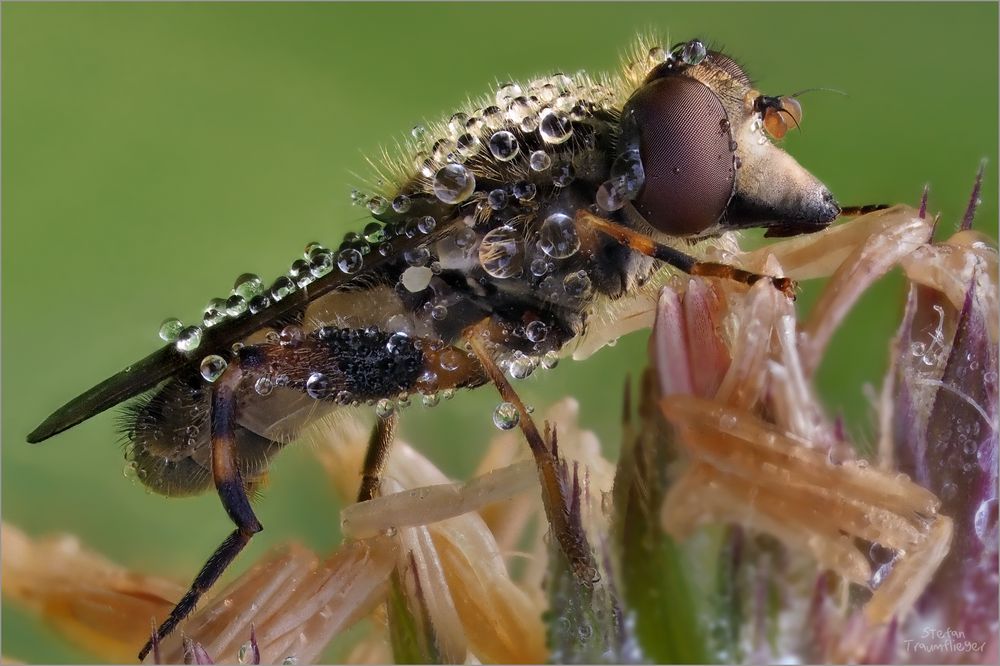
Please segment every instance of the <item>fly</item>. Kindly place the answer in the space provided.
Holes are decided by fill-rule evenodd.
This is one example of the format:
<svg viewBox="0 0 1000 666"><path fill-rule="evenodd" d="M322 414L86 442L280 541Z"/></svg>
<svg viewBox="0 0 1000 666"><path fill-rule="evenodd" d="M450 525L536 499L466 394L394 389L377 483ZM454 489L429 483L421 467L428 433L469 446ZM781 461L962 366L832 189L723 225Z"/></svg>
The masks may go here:
<svg viewBox="0 0 1000 666"><path fill-rule="evenodd" d="M173 631L261 527L247 497L262 480L273 456L318 418L335 410L375 403L377 416L365 462L358 501L374 498L396 424L394 401L419 393L430 403L442 392L494 383L523 431L539 465L548 518L557 539L579 575L587 575L587 555L574 547L546 444L505 375L521 376L588 336L600 336L600 312L611 303L636 296L665 268L751 283L764 278L792 298L795 284L785 277L756 275L725 264L702 262L677 248L690 241L751 227L764 227L768 236L796 235L824 229L839 215L866 212L878 207L840 208L827 188L772 141L803 120L796 96L763 96L733 59L692 39L667 51L656 46L618 76L602 80L561 74L500 86L491 97L416 136L408 157L382 165L382 190L355 198L369 208L373 221L332 250L312 243L286 274L267 286L255 275L240 276L230 297L211 300L200 325L184 327L176 320L165 322L160 335L170 343L62 406L27 437L37 443L129 399L121 419L130 463L145 486L164 495L188 495L215 489L236 528L217 548L157 633L157 640Z"/></svg>

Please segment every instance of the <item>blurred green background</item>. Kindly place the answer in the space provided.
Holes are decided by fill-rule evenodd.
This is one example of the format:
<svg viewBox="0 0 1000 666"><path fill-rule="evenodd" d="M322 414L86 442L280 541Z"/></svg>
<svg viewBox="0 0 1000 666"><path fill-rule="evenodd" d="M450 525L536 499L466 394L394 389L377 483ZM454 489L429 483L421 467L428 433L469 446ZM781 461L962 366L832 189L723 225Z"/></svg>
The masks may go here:
<svg viewBox="0 0 1000 666"><path fill-rule="evenodd" d="M24 436L57 406L157 347L157 325L169 314L194 322L209 297L226 294L237 274L252 270L271 280L312 240L333 244L364 221L347 196L370 156L423 119L451 113L467 96L483 93L494 81L557 71L609 71L637 30L657 29L676 41L698 36L737 55L763 91L779 94L816 86L843 89L849 96L817 92L804 96L805 124L785 145L845 203L917 202L922 186L931 184L931 210L943 212L943 229L950 232L964 209L980 159L987 159L986 184L977 225L995 237L997 214L997 4L708 4L704 5L610 4L285 4L2 4L3 422L2 517L35 535L72 530L88 545L127 565L188 581L231 527L214 494L174 501L149 494L122 476L123 460L110 412L37 447L24 444ZM861 443L872 440L874 419L861 387L880 380L904 291L897 275L873 288L839 334L820 374L820 388L832 414L842 413ZM273 467L272 483L257 511L266 528L237 564L241 569L273 545L295 538L324 551L338 544L338 505L307 450L291 447ZM567 362L518 386L539 409L567 393L580 400L582 419L609 447L617 447L621 385L644 366L646 334L636 334L584 363ZM493 432L489 416L498 399L486 388L428 410L416 406L404 413L403 432L457 478L468 474ZM34 662L93 661L17 609L3 606L3 655ZM808 309L820 285L807 285L799 305Z"/></svg>

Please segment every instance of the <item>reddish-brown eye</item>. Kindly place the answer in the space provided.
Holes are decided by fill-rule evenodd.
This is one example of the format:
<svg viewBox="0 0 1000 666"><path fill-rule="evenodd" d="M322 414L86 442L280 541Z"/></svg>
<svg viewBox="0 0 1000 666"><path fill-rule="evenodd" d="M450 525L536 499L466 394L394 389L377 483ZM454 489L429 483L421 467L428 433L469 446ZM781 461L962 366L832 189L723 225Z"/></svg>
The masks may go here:
<svg viewBox="0 0 1000 666"><path fill-rule="evenodd" d="M735 177L734 156L735 148L726 111L718 97L704 84L686 76L668 76L648 83L631 98L625 108L625 142L638 147L645 175L644 184L632 204L653 227L672 235L689 235L701 232L715 224L721 217L733 193Z"/></svg>
<svg viewBox="0 0 1000 666"><path fill-rule="evenodd" d="M763 114L763 122L765 131L772 137L776 139L782 139L787 131L788 127L782 111L774 107L768 107Z"/></svg>

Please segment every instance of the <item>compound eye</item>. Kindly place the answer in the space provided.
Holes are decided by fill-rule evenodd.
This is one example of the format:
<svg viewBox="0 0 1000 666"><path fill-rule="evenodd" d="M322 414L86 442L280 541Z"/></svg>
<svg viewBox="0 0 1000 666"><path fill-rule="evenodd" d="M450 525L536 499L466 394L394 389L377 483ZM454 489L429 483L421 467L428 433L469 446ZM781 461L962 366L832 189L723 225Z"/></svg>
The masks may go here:
<svg viewBox="0 0 1000 666"><path fill-rule="evenodd" d="M766 106L763 112L763 122L765 130L772 138L779 139L784 137L790 125L799 126L801 122L802 114L801 104L794 97L779 97L774 104Z"/></svg>
<svg viewBox="0 0 1000 666"><path fill-rule="evenodd" d="M651 225L662 232L673 235L697 234L716 224L721 217L734 191L735 174L734 159L735 144L732 139L728 116L719 98L704 84L684 76L669 76L652 81L635 93L624 109L626 124L623 137L626 144L638 147L645 175L644 185L633 201L633 205Z"/></svg>

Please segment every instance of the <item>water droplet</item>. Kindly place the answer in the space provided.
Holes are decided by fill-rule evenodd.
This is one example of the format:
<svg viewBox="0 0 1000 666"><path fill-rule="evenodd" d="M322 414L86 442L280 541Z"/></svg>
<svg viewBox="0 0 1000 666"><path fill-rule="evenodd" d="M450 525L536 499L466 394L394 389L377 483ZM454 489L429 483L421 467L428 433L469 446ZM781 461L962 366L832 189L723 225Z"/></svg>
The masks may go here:
<svg viewBox="0 0 1000 666"><path fill-rule="evenodd" d="M667 61L668 55L666 51L660 46L655 46L648 51L648 60L654 65L656 65Z"/></svg>
<svg viewBox="0 0 1000 666"><path fill-rule="evenodd" d="M450 154L455 148L454 142L449 138L442 138L434 143L432 150L432 154L435 160L439 162L445 162Z"/></svg>
<svg viewBox="0 0 1000 666"><path fill-rule="evenodd" d="M991 552L997 549L998 532L998 500L994 497L981 502L974 516L974 528L977 536L980 540Z"/></svg>
<svg viewBox="0 0 1000 666"><path fill-rule="evenodd" d="M480 263L484 270L490 275L497 278L508 278L521 274L523 263L523 257L522 244L519 233L511 226L505 225L490 231L484 236L480 245L478 254Z"/></svg>
<svg viewBox="0 0 1000 666"><path fill-rule="evenodd" d="M489 141L489 148L492 155L497 159L504 162L510 161L517 157L520 150L516 137L509 131L504 130L496 132L492 135Z"/></svg>
<svg viewBox="0 0 1000 666"><path fill-rule="evenodd" d="M227 299L226 304L227 313L232 317L238 317L247 311L247 302L245 298L239 295L234 294Z"/></svg>
<svg viewBox="0 0 1000 666"><path fill-rule="evenodd" d="M241 664L247 664L253 661L253 645L248 641L241 645L238 652L238 662Z"/></svg>
<svg viewBox="0 0 1000 666"><path fill-rule="evenodd" d="M305 338L305 333L301 327L297 325L291 324L283 328L279 334L279 344L284 347L294 348L300 346Z"/></svg>
<svg viewBox="0 0 1000 666"><path fill-rule="evenodd" d="M178 350L184 352L189 352L197 349L201 342L202 336L202 329L197 326L188 326L179 331L175 344Z"/></svg>
<svg viewBox="0 0 1000 666"><path fill-rule="evenodd" d="M333 257L327 252L319 252L313 256L310 262L310 274L316 278L323 277L332 271L333 265Z"/></svg>
<svg viewBox="0 0 1000 666"><path fill-rule="evenodd" d="M437 171L432 184L435 196L441 201L448 204L457 204L469 198L475 190L476 181L471 171L459 164L448 164Z"/></svg>
<svg viewBox="0 0 1000 666"><path fill-rule="evenodd" d="M265 294L259 294L251 299L248 305L249 311L254 314L261 312L270 306L270 300Z"/></svg>
<svg viewBox="0 0 1000 666"><path fill-rule="evenodd" d="M488 195L487 202L491 209L496 210L502 210L507 204L507 193L502 189L493 189Z"/></svg>
<svg viewBox="0 0 1000 666"><path fill-rule="evenodd" d="M276 302L280 301L294 291L295 286L292 280L286 276L279 276L272 285L270 290L271 298Z"/></svg>
<svg viewBox="0 0 1000 666"><path fill-rule="evenodd" d="M524 379L530 376L537 366L535 360L528 356L518 352L508 365L508 369L510 376L514 379Z"/></svg>
<svg viewBox="0 0 1000 666"><path fill-rule="evenodd" d="M203 378L209 382L215 382L222 374L225 370L228 364L226 360L221 356L212 354L204 357L201 362L200 367L200 372Z"/></svg>
<svg viewBox="0 0 1000 666"><path fill-rule="evenodd" d="M537 188L535 184L529 181L523 180L514 184L512 191L515 197L522 202L533 200L537 192Z"/></svg>
<svg viewBox="0 0 1000 666"><path fill-rule="evenodd" d="M392 200L392 210L398 213L406 213L410 208L412 203L410 197L403 195L399 195ZM368 229L366 226L366 233ZM367 232L366 237L367 239Z"/></svg>
<svg viewBox="0 0 1000 666"><path fill-rule="evenodd" d="M182 322L178 319L174 318L168 318L161 323L158 334L161 339L166 342L172 342L176 341L181 331L184 327Z"/></svg>
<svg viewBox="0 0 1000 666"><path fill-rule="evenodd" d="M312 399L322 399L327 397L330 393L332 386L326 375L317 372L310 375L306 382L306 392Z"/></svg>
<svg viewBox="0 0 1000 666"><path fill-rule="evenodd" d="M596 203L603 210L611 212L621 209L624 205L626 200L620 190L616 181L608 180L603 183L599 188L596 194Z"/></svg>
<svg viewBox="0 0 1000 666"><path fill-rule="evenodd" d="M378 196L374 196L369 199L367 206L370 212L374 215L380 215L385 213L388 209L389 205L385 198Z"/></svg>
<svg viewBox="0 0 1000 666"><path fill-rule="evenodd" d="M532 152L529 158L529 164L531 169L537 172L541 172L551 167L552 161L549 155L544 150L539 150Z"/></svg>
<svg viewBox="0 0 1000 666"><path fill-rule="evenodd" d="M442 369L449 371L453 371L459 368L461 363L461 357L460 352L452 348L443 350L439 357L439 363Z"/></svg>
<svg viewBox="0 0 1000 666"><path fill-rule="evenodd" d="M941 500L948 501L955 498L957 494L958 488L956 484L952 482L946 482L942 485L940 493Z"/></svg>
<svg viewBox="0 0 1000 666"><path fill-rule="evenodd" d="M456 144L458 152L463 156L467 157L473 155L479 149L480 141L477 136L471 133L462 134L457 140Z"/></svg>
<svg viewBox="0 0 1000 666"><path fill-rule="evenodd" d="M704 44L699 40L691 40L682 47L680 53L680 57L683 62L689 65L696 65L702 62L707 55L707 50Z"/></svg>
<svg viewBox="0 0 1000 666"><path fill-rule="evenodd" d="M499 87L495 95L495 102L501 107L505 107L515 98L522 95L522 89L517 83L506 83Z"/></svg>
<svg viewBox="0 0 1000 666"><path fill-rule="evenodd" d="M425 266L429 263L431 255L429 249L423 245L419 247L413 248L404 251L403 256L404 259L409 266Z"/></svg>
<svg viewBox="0 0 1000 666"><path fill-rule="evenodd" d="M282 662L282 666L295 666L298 662L298 658L294 655L290 655L285 658Z"/></svg>
<svg viewBox="0 0 1000 666"><path fill-rule="evenodd" d="M446 306L438 304L432 307L430 313L433 320L440 321L444 320L447 316L447 310Z"/></svg>
<svg viewBox="0 0 1000 666"><path fill-rule="evenodd" d="M519 413L514 405L509 402L503 402L498 405L494 411L493 416L493 422L496 427L501 430L509 430L517 426L519 422Z"/></svg>
<svg viewBox="0 0 1000 666"><path fill-rule="evenodd" d="M542 115L539 126L539 132L542 138L546 143L553 144L560 144L568 140L573 135L573 128L572 121L560 113L550 110Z"/></svg>
<svg viewBox="0 0 1000 666"><path fill-rule="evenodd" d="M352 274L357 272L362 268L363 262L363 258L361 254L357 249L349 248L339 252L337 263L339 269L346 274Z"/></svg>
<svg viewBox="0 0 1000 666"><path fill-rule="evenodd" d="M520 121L519 126L522 132L527 135L537 130L539 122L538 117L532 114L526 116Z"/></svg>
<svg viewBox="0 0 1000 666"><path fill-rule="evenodd" d="M440 395L437 393L424 394L421 399L422 403L425 407L432 407L437 406L440 402Z"/></svg>
<svg viewBox="0 0 1000 666"><path fill-rule="evenodd" d="M417 222L418 231L424 234L429 234L436 228L436 219L432 216L428 215L420 218Z"/></svg>
<svg viewBox="0 0 1000 666"><path fill-rule="evenodd" d="M577 298L584 298L589 294L591 287L591 281L586 271L581 270L568 274L563 281L563 286L565 291L570 297Z"/></svg>
<svg viewBox="0 0 1000 666"><path fill-rule="evenodd" d="M565 162L556 166L552 172L552 183L558 187L566 187L575 179L575 171L571 163Z"/></svg>
<svg viewBox="0 0 1000 666"><path fill-rule="evenodd" d="M203 319L203 323L205 327L210 327L219 324L227 318L226 308L226 304L225 300L218 298L213 298L207 305L204 310Z"/></svg>
<svg viewBox="0 0 1000 666"><path fill-rule="evenodd" d="M559 361L558 353L554 351L551 351L542 356L541 363L542 367L549 370L554 369L558 365Z"/></svg>
<svg viewBox="0 0 1000 666"><path fill-rule="evenodd" d="M546 255L558 259L563 259L571 256L579 250L580 242L573 219L562 213L554 213L546 218L540 228L538 246Z"/></svg>
<svg viewBox="0 0 1000 666"><path fill-rule="evenodd" d="M469 116L461 111L452 115L448 122L449 130L455 135L463 133L465 129Z"/></svg>
<svg viewBox="0 0 1000 666"><path fill-rule="evenodd" d="M267 396L272 392L274 385L271 379L267 377L261 377L254 383L254 388L257 393L262 396Z"/></svg>
<svg viewBox="0 0 1000 666"><path fill-rule="evenodd" d="M538 319L527 324L525 328L525 337L530 341L536 343L544 341L547 335L548 329L547 325Z"/></svg>
<svg viewBox="0 0 1000 666"><path fill-rule="evenodd" d="M497 106L490 106L483 110L483 117L484 125L490 128L495 129L501 127L504 121L503 111Z"/></svg>
<svg viewBox="0 0 1000 666"><path fill-rule="evenodd" d="M375 406L375 412L378 417L384 419L389 417L396 411L396 404L392 400L385 398L378 400Z"/></svg>
<svg viewBox="0 0 1000 666"><path fill-rule="evenodd" d="M539 277L546 274L553 267L548 260L543 257L535 257L530 264L529 269L533 275Z"/></svg>
<svg viewBox="0 0 1000 666"><path fill-rule="evenodd" d="M421 143L425 142L427 138L427 129L422 125L415 125L411 130L411 136L417 141Z"/></svg>
<svg viewBox="0 0 1000 666"><path fill-rule="evenodd" d="M245 299L248 300L254 296L263 292L263 284L261 278L254 274L246 273L239 276L234 283L233 294L240 296Z"/></svg>

